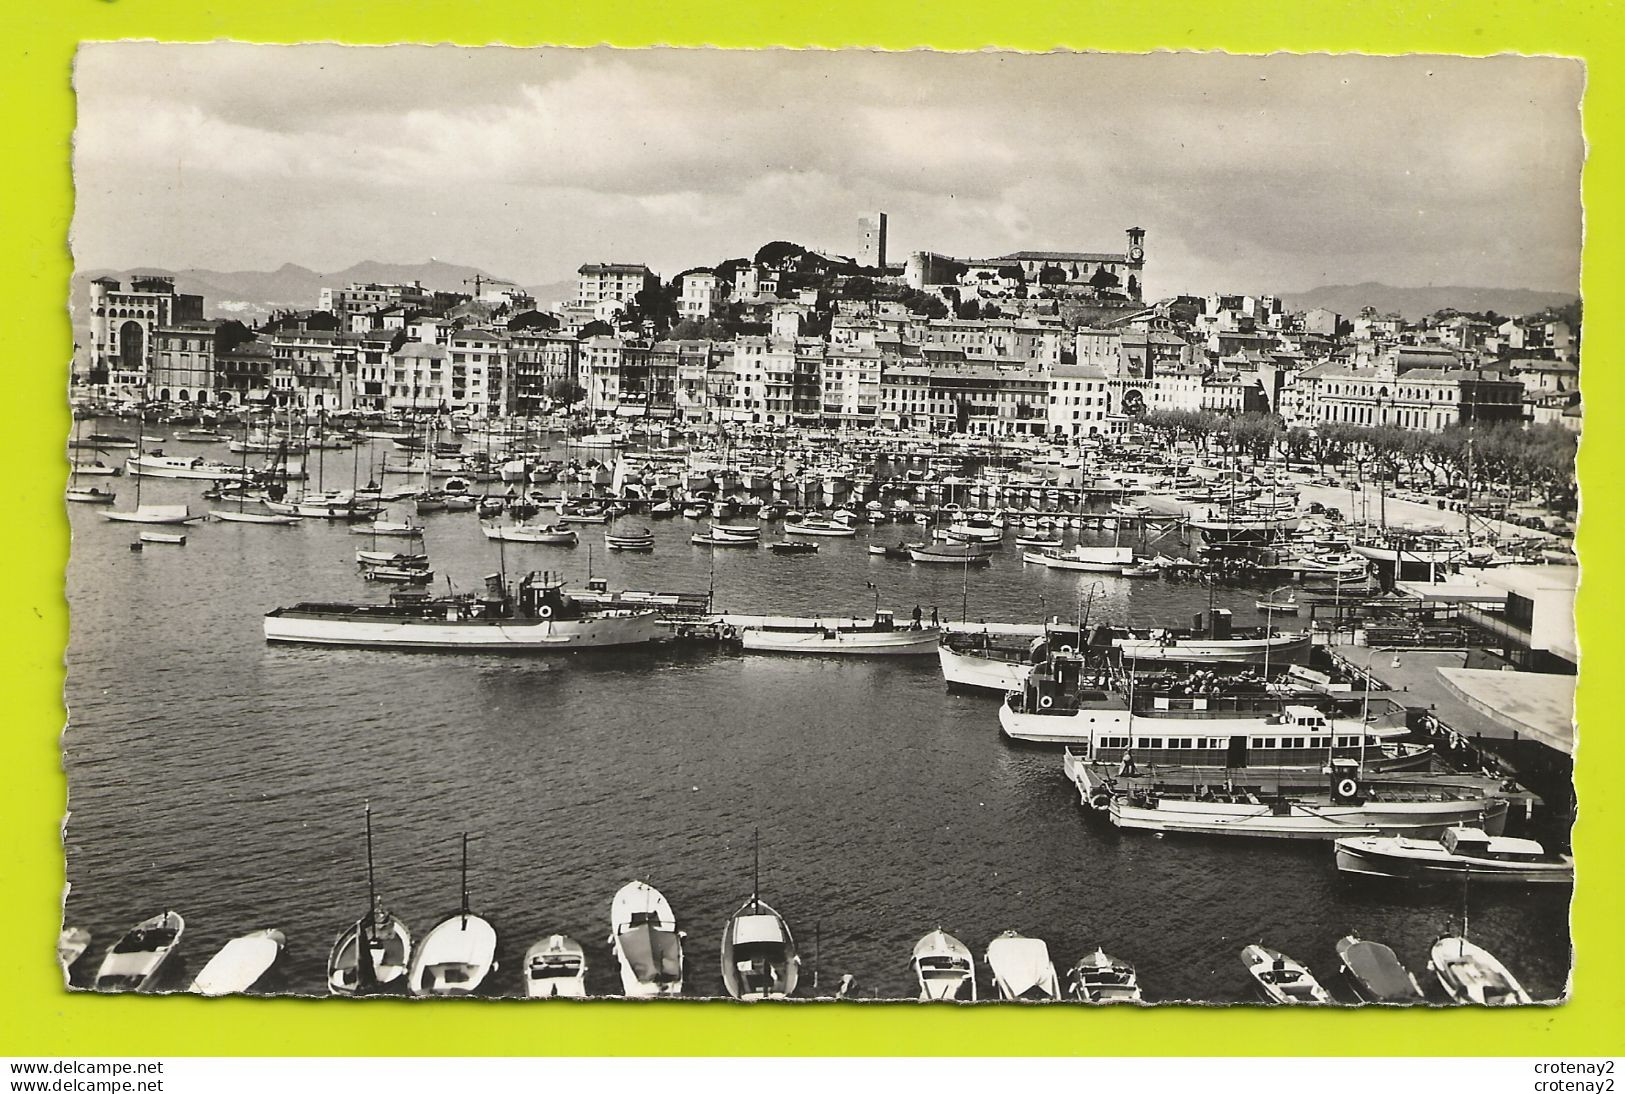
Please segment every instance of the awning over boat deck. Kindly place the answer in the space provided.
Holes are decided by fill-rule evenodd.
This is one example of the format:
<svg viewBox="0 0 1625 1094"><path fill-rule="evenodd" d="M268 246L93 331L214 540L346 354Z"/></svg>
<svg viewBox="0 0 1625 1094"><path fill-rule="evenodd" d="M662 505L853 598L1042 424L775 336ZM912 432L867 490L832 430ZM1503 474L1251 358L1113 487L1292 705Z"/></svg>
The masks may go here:
<svg viewBox="0 0 1625 1094"><path fill-rule="evenodd" d="M1349 948L1344 956L1348 968L1383 1000L1406 1000L1414 997L1415 990L1407 973L1392 955L1392 951L1375 943L1359 942Z"/></svg>
<svg viewBox="0 0 1625 1094"><path fill-rule="evenodd" d="M1013 994L1019 995L1047 980L1051 974L1051 963L1046 943L1039 939L1023 938L997 938L988 946L987 959L992 972Z"/></svg>
<svg viewBox="0 0 1625 1094"><path fill-rule="evenodd" d="M619 941L628 963L640 982L675 981L681 974L680 946L674 931L662 931L647 925L640 925L622 932Z"/></svg>
<svg viewBox="0 0 1625 1094"><path fill-rule="evenodd" d="M762 914L739 916L735 921L733 937L735 945L743 945L757 943L779 943L784 941L783 928L777 916Z"/></svg>
<svg viewBox="0 0 1625 1094"><path fill-rule="evenodd" d="M1470 707L1508 729L1569 755L1574 751L1574 706L1577 677L1572 675L1442 667L1437 671L1448 689Z"/></svg>

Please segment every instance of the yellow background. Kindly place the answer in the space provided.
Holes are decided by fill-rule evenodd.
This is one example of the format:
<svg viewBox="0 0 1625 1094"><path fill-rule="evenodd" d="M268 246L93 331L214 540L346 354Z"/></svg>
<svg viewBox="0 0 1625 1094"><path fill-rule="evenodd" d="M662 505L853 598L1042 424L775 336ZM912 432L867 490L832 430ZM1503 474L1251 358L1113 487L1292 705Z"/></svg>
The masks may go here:
<svg viewBox="0 0 1625 1094"><path fill-rule="evenodd" d="M0 384L5 458L0 460L0 538L7 563L0 591L6 714L0 740L0 1055L721 1053L1272 1054L1610 1054L1625 1045L1621 810L1621 592L1625 540L1620 505L1620 297L1621 85L1625 78L1616 4L1488 1L1415 5L1209 0L1199 3L885 3L874 0L736 4L622 0L612 5L551 6L514 0L243 2L239 0L9 0L1 14L0 100L8 114L0 191ZM1574 841L1582 875L1574 915L1577 954L1572 1003L1513 1012L1317 1012L1230 1008L1094 1009L924 1008L908 1005L745 1007L731 1004L437 1005L71 996L62 991L53 953L63 879L58 827L67 795L57 752L66 620L62 575L68 546L63 505L69 262L71 58L80 39L454 41L460 43L984 48L1187 49L1564 54L1586 59L1585 405L1579 623L1585 669L1579 691L1581 824Z"/></svg>

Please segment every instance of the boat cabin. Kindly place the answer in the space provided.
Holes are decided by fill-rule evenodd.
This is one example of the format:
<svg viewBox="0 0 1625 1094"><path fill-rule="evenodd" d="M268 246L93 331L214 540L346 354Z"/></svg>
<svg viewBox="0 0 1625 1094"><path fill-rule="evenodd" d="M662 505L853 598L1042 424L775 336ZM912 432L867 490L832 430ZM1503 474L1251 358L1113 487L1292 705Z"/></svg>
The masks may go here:
<svg viewBox="0 0 1625 1094"><path fill-rule="evenodd" d="M1492 837L1480 829L1461 826L1446 829L1439 842L1447 853L1456 856L1513 863L1554 863L1562 861L1562 856L1551 854L1537 841L1511 837Z"/></svg>

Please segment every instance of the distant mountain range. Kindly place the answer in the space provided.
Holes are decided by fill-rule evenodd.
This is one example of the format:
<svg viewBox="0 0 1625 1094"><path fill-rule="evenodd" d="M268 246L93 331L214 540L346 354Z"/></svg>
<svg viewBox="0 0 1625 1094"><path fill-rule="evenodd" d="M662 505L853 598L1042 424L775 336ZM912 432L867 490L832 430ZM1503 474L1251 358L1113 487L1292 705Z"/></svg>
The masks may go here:
<svg viewBox="0 0 1625 1094"><path fill-rule="evenodd" d="M1466 312L1492 311L1502 316L1517 316L1541 312L1549 307L1560 307L1576 300L1579 294L1533 290L1454 286L1396 287L1374 282L1351 285L1324 286L1298 293L1281 293L1280 298L1288 310L1299 311L1322 307L1347 317L1355 317L1367 305L1384 314L1397 313L1409 320L1417 320L1446 307Z"/></svg>

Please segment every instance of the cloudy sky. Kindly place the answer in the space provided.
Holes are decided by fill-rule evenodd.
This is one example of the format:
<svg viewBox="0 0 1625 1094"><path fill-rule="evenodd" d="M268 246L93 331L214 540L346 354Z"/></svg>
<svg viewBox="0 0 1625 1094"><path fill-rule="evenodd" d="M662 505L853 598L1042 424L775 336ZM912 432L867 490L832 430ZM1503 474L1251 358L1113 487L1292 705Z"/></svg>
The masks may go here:
<svg viewBox="0 0 1625 1094"><path fill-rule="evenodd" d="M464 262L528 284L567 279L582 261L643 261L666 276L783 238L847 254L857 249L857 216L882 209L890 216L889 258L924 249L977 258L1023 249L1121 250L1126 226L1147 229L1147 293L1292 290L1368 280L1578 291L1582 146L1578 108L1584 77L1578 62L1534 59L1270 57L567 50L117 44L85 45L77 60L75 253L81 266L270 269L291 261L327 273L361 260Z"/></svg>

